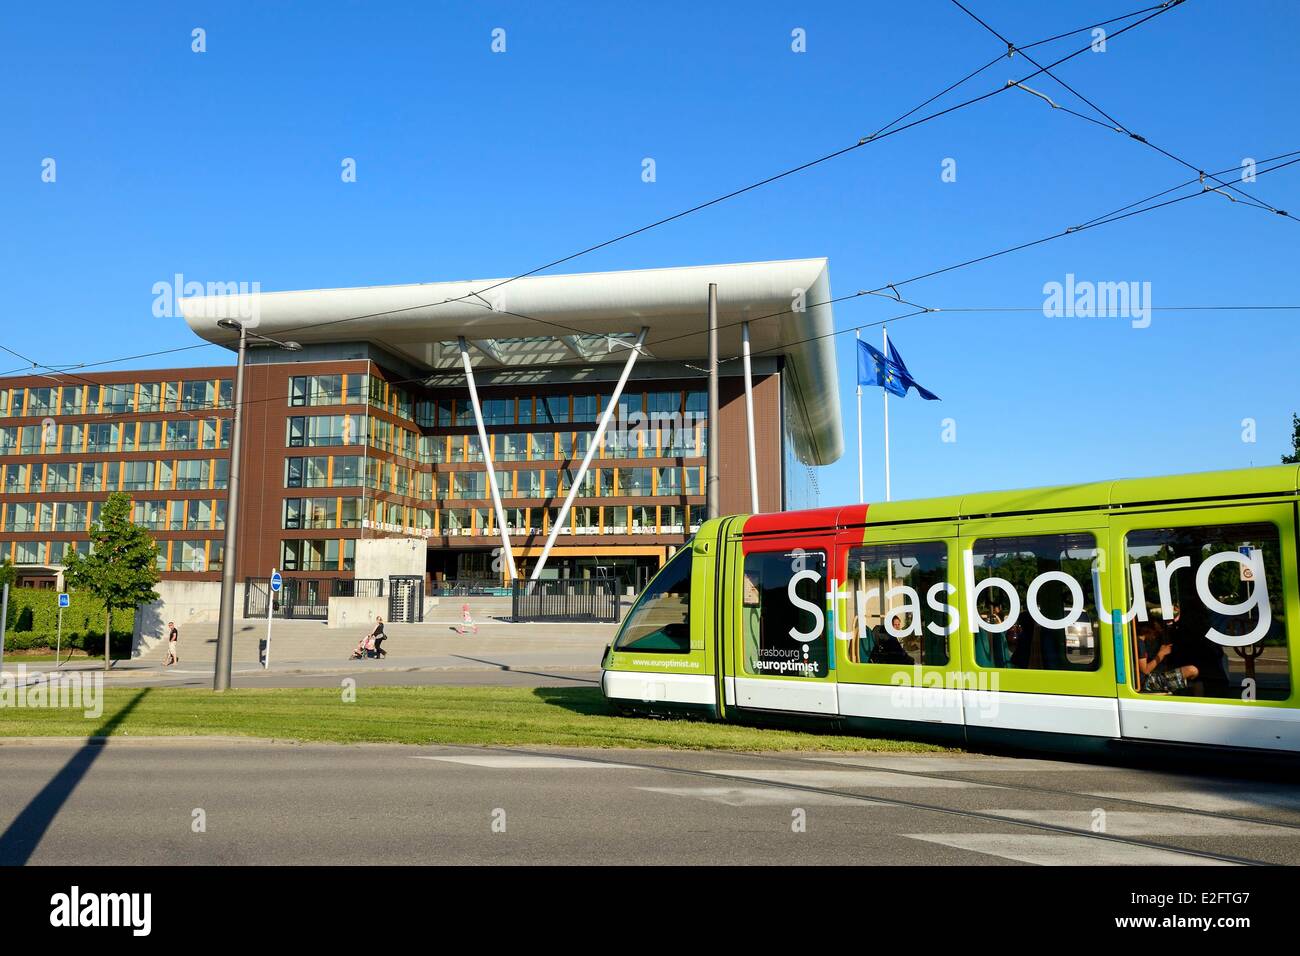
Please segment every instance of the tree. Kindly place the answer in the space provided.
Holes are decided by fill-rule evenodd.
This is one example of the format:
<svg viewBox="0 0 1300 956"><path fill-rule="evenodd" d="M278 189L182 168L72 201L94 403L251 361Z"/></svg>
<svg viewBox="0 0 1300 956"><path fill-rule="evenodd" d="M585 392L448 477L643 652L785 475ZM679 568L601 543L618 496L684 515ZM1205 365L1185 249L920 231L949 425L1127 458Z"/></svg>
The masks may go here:
<svg viewBox="0 0 1300 956"><path fill-rule="evenodd" d="M7 557L0 564L0 586L8 585L11 589L16 586L17 578L17 569Z"/></svg>
<svg viewBox="0 0 1300 956"><path fill-rule="evenodd" d="M115 610L131 608L160 599L152 587L160 580L157 565L158 548L152 537L131 520L132 505L128 496L119 492L111 495L104 504L99 521L90 533L92 550L85 556L70 552L65 564L64 575L71 589L88 592L103 602L105 609L104 669L109 667L112 614Z"/></svg>
<svg viewBox="0 0 1300 956"><path fill-rule="evenodd" d="M1292 436L1292 450L1290 454L1284 454L1281 459L1282 464L1296 464L1300 463L1300 417L1293 413L1292 418L1293 433Z"/></svg>

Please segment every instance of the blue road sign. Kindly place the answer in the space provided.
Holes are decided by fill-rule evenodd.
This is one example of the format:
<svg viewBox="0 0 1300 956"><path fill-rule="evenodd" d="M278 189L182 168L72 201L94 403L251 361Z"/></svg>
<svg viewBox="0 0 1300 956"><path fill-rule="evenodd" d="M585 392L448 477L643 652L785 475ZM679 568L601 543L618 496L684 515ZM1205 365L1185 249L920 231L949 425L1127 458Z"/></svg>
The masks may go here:
<svg viewBox="0 0 1300 956"><path fill-rule="evenodd" d="M279 592L282 588L282 577L279 571L274 571L270 579L270 587L272 592Z"/></svg>
<svg viewBox="0 0 1300 956"><path fill-rule="evenodd" d="M58 595L58 608L66 608L70 607L70 595L65 592Z"/></svg>

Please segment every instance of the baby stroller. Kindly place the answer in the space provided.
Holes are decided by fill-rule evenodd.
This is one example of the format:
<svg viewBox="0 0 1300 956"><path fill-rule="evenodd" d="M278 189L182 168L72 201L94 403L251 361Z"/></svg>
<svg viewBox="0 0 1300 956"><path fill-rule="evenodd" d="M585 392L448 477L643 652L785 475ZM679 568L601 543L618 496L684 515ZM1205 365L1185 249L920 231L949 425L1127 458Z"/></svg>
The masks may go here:
<svg viewBox="0 0 1300 956"><path fill-rule="evenodd" d="M350 656L349 660L358 660L375 656L373 641L368 632L359 643Z"/></svg>

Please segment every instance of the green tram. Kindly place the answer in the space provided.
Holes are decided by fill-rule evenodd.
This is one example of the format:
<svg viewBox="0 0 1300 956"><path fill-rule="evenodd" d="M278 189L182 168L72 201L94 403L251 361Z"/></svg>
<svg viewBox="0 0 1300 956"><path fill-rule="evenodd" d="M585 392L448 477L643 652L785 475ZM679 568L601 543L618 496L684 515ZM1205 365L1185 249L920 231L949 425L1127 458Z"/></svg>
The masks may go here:
<svg viewBox="0 0 1300 956"><path fill-rule="evenodd" d="M710 519L665 565L632 607L603 658L602 692L624 712L697 713L724 720L817 722L842 730L903 733L973 744L1007 742L1050 747L1153 741L1259 751L1300 753L1296 660L1300 653L1300 594L1297 587L1298 467L1277 467Z"/></svg>

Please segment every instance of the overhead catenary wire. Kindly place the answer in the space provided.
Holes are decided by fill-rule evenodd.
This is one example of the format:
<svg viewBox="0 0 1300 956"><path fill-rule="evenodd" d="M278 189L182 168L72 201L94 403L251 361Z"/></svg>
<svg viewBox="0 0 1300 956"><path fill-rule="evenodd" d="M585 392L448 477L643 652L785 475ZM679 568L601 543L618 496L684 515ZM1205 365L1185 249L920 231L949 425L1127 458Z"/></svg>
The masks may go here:
<svg viewBox="0 0 1300 956"><path fill-rule="evenodd" d="M837 303L867 295L877 295L893 289L984 262L1081 232L1203 195L1203 191L1194 192L1165 202L1136 209L1134 207L1188 185L1196 179L1189 181L1076 226L1071 226L1057 232L907 278L884 284L873 289L862 290L817 303L806 304L805 308ZM719 329L735 327L745 321L752 323L793 313L795 309L791 308L720 325ZM700 335L699 330L669 336L646 343L647 347ZM1258 171L1255 175L1263 175L1299 163L1300 159L1292 159ZM1299 149L1260 162L1264 163L1300 155ZM1225 173L1237 167L1221 171Z"/></svg>
<svg viewBox="0 0 1300 956"><path fill-rule="evenodd" d="M1110 126L1084 114L1060 105L1044 94L1028 88L1019 83L1012 83L1046 100L1053 108L1062 110L1081 119L1126 135L1131 139L1158 152L1198 174L1202 181L1207 175L1221 186L1231 190L1249 204L1275 214L1300 222L1300 218L1217 178L1212 174L1207 174L1199 167L1137 133L1047 68L1041 68L1044 74L1107 120ZM1022 48L1017 48L1011 40L975 13L960 0L949 0L956 6L987 31L1007 45L1009 56L1018 51L1033 65L1039 66L1036 60ZM1167 5L1171 7L1181 4L1186 0L1169 0Z"/></svg>
<svg viewBox="0 0 1300 956"><path fill-rule="evenodd" d="M499 280L460 295L401 308L304 324L276 330L280 334L325 328L365 319L439 307L482 295L610 246L820 165L862 148L1004 93L1008 87L999 87L901 125L897 119L883 128L884 132L873 133L836 150L639 227L553 260L511 277ZM1111 38L1117 37L1165 13L1181 0L1169 0L1165 3L1104 21L1111 23L1145 14L1142 18L1128 24L1111 34ZM1020 82L1031 79L1090 50L1090 44L1065 55L1021 78ZM1000 56L944 91L940 96L986 69L999 60ZM1093 29L1097 23L1058 35L1057 39ZM544 320L534 319L545 324L556 324Z"/></svg>
<svg viewBox="0 0 1300 956"><path fill-rule="evenodd" d="M885 289L904 285L1056 239L1126 219L1204 195L1204 191L1191 193L1153 205L1105 218L1085 226L1075 227L993 253L884 286L874 290L862 290L819 303L807 304L804 309L881 293ZM878 326L917 315L943 311L938 308L922 306L907 314L875 322L783 343L778 347L751 351L751 356L773 351L781 351L792 346ZM795 313L794 308L746 320L751 323L765 319ZM1261 175L1299 163L1297 158L1257 172ZM739 355L722 360L720 364L739 360Z"/></svg>
<svg viewBox="0 0 1300 956"><path fill-rule="evenodd" d="M1000 55L871 134L850 145L818 158L602 242L512 277L458 296L402 308L289 327L278 332L284 334L435 307L469 299L590 253L818 165L867 145L1004 92L1002 87L923 117L901 127L899 123L991 67L1004 56ZM1144 23L1170 8L1171 2L1165 2L1093 23L1027 44L1021 50L1039 46L1138 16L1144 17L1116 31L1115 36ZM228 347L231 342L205 342L196 344L77 365L76 369L83 370L208 347ZM576 328L537 317L511 314L577 334L589 334L589 330ZM1054 61L1050 66L1055 66L1087 51L1091 46L1086 46ZM33 362L33 367L52 369L49 365ZM1045 70L1041 68L1023 79L1030 79Z"/></svg>
<svg viewBox="0 0 1300 956"><path fill-rule="evenodd" d="M878 322L843 330L845 332L869 328L928 312L947 311L960 311L953 309L947 310L922 306L905 299L898 292L898 287L967 267L1051 241L1178 203L1205 194L1201 192L1195 192L1154 205L1133 209L1149 200L1163 196L1189 183L1184 183L1176 186L1077 226L1072 226L1052 234L1005 248L905 279L887 283L874 289L860 290L823 301L804 305L805 309L840 303L871 295L883 297L906 304L917 306L917 311ZM1262 160L1260 164L1288 160L1257 171L1257 175L1264 175L1300 162L1300 153L1300 149ZM743 322L753 323L793 313L798 310L791 308L734 322L720 324L719 329L736 327ZM699 330L662 338L646 343L646 347L700 335ZM1293 307L1287 306L1199 306L1182 308L1215 309L1229 310L1233 308L1288 309ZM413 384L426 382L438 373L434 372L406 379L390 380L390 384ZM244 405L273 401L284 401L288 399L286 395L244 400ZM207 342L162 352L146 353L145 358L169 351L181 351L215 345ZM87 365L82 365L73 370L53 370L57 374L79 377L75 372L91 367ZM834 335L839 331L784 344L781 348ZM493 309L521 318L533 318L525 314ZM98 386L104 383L82 378L86 383ZM751 353L755 355L774 350L766 349ZM738 356L722 360L723 363L737 360ZM1219 172L1225 173L1236 167ZM885 295L892 290L893 295Z"/></svg>

